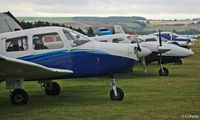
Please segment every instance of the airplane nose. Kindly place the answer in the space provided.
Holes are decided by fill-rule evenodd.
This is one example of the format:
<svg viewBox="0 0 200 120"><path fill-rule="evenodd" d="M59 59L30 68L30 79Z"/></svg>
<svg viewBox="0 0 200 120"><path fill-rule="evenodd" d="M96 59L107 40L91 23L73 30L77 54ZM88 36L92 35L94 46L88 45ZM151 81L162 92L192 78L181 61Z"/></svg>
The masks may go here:
<svg viewBox="0 0 200 120"><path fill-rule="evenodd" d="M188 57L194 55L194 52L190 49L183 48L180 52L180 55L181 53L183 57Z"/></svg>
<svg viewBox="0 0 200 120"><path fill-rule="evenodd" d="M152 53L152 51L144 47L140 47L141 49L141 51L138 51L138 57L139 59L147 56Z"/></svg>
<svg viewBox="0 0 200 120"><path fill-rule="evenodd" d="M192 50L188 50L187 54L189 55L187 56L191 56L195 54L194 53Z"/></svg>
<svg viewBox="0 0 200 120"><path fill-rule="evenodd" d="M191 42L196 42L198 40L196 39L191 38Z"/></svg>

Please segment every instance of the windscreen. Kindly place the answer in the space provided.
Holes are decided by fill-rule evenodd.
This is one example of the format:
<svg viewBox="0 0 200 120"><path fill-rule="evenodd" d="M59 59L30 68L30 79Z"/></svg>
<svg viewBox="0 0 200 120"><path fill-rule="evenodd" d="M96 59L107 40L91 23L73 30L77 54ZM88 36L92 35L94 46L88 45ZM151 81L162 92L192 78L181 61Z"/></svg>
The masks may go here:
<svg viewBox="0 0 200 120"><path fill-rule="evenodd" d="M82 35L76 32L70 31L70 32L67 30L63 30L64 33L67 40L69 40L71 46L74 47L80 46L90 41L90 40L85 37L83 36L85 35Z"/></svg>

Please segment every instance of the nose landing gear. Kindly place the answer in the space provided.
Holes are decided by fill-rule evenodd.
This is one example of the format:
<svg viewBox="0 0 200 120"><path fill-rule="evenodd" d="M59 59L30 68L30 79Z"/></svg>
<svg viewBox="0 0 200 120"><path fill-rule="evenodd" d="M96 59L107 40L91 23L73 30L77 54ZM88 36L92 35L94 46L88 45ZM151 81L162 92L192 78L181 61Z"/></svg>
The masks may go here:
<svg viewBox="0 0 200 120"><path fill-rule="evenodd" d="M162 76L168 76L169 74L169 72L167 68L162 66L159 71L159 75Z"/></svg>
<svg viewBox="0 0 200 120"><path fill-rule="evenodd" d="M110 92L110 99L113 101L122 101L124 97L124 93L123 90L116 86L115 78L112 76L112 83L108 85L112 87L111 91Z"/></svg>

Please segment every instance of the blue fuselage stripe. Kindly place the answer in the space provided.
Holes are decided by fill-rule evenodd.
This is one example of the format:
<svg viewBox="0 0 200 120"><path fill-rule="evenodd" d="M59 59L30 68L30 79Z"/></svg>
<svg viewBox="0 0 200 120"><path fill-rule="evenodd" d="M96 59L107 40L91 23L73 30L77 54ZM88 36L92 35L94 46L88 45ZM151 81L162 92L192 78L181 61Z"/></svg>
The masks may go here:
<svg viewBox="0 0 200 120"><path fill-rule="evenodd" d="M95 50L75 49L71 51L63 50L54 52L50 52L42 54L35 55L19 58L20 59L36 63L47 67L61 69L66 69L71 70L74 72L73 77L86 76L90 76L102 74L106 74L119 72L130 68L134 65L136 64L136 60L128 58L123 58L125 57L111 55L103 51Z"/></svg>

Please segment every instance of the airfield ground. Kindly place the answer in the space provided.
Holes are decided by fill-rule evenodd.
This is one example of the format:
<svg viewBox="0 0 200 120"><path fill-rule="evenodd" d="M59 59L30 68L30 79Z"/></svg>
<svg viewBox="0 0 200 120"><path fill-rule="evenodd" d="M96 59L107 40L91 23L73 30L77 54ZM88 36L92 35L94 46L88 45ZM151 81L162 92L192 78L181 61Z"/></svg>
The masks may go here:
<svg viewBox="0 0 200 120"><path fill-rule="evenodd" d="M158 64L148 65L148 74L144 76L142 67L138 66L134 69L134 73L130 74L116 75L117 85L125 91L125 97L123 101L115 102L111 101L109 97L109 92L111 88L105 84L111 79L107 77L98 77L75 79L58 80L58 81L62 89L60 96L46 96L44 92L41 90L40 85L35 82L25 82L25 88L29 95L29 101L27 105L21 106L12 105L9 100L9 91L5 89L5 82L0 84L0 120L81 120L79 119L96 120L106 119L113 120L134 120L132 119L141 120L155 119L162 120L160 119L173 120L180 120L189 117L196 117L200 120L200 42L197 42L193 49L195 55L189 58L183 59L183 65L179 66L169 64L165 65L170 71L170 76L166 77L159 77L157 72L159 68Z"/></svg>

